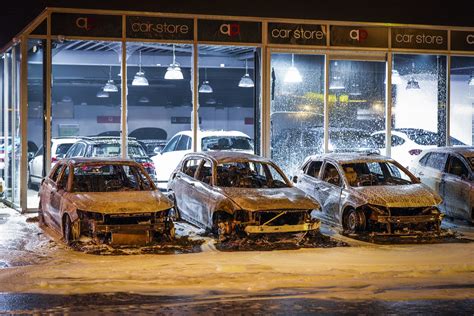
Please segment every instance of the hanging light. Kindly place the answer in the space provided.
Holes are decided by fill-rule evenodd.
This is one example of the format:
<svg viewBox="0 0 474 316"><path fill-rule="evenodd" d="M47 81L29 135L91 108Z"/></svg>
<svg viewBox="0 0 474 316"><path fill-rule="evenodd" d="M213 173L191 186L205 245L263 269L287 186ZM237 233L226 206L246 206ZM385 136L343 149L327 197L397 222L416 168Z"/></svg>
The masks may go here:
<svg viewBox="0 0 474 316"><path fill-rule="evenodd" d="M407 90L410 89L420 89L420 87L418 81L416 81L413 75L412 76L409 80L408 80L406 88ZM414 61L412 64L412 74L414 73L415 68Z"/></svg>
<svg viewBox="0 0 474 316"><path fill-rule="evenodd" d="M139 100L140 103L149 103L149 98L145 97L147 96L142 96Z"/></svg>
<svg viewBox="0 0 474 316"><path fill-rule="evenodd" d="M144 72L143 73L141 66L142 68L141 50L139 52L139 71L136 73L132 82L132 86L148 86L149 84Z"/></svg>
<svg viewBox="0 0 474 316"><path fill-rule="evenodd" d="M207 79L207 68L205 68L205 78L200 87L198 91L200 93L213 93L213 90L211 86L210 85L209 81Z"/></svg>
<svg viewBox="0 0 474 316"><path fill-rule="evenodd" d="M470 80L469 78L468 85L470 86L474 86L474 72L472 74L471 72Z"/></svg>
<svg viewBox="0 0 474 316"><path fill-rule="evenodd" d="M109 98L109 93L104 91L103 88L97 92L96 97L99 98Z"/></svg>
<svg viewBox="0 0 474 316"><path fill-rule="evenodd" d="M287 71L284 80L284 82L289 83L298 83L302 82L302 78L298 70L294 65L294 54L292 54L291 65Z"/></svg>
<svg viewBox="0 0 474 316"><path fill-rule="evenodd" d="M341 77L336 70L335 72L334 70L334 74L331 81L330 82L329 89L332 90L341 90L345 89L345 86ZM338 65L337 62L338 61L334 62L334 65L335 69Z"/></svg>
<svg viewBox="0 0 474 316"><path fill-rule="evenodd" d="M180 64L176 62L175 51L175 46L173 43L173 60L172 64L169 65L165 74L164 79L171 80L179 80L183 79L183 74L180 67Z"/></svg>
<svg viewBox="0 0 474 316"><path fill-rule="evenodd" d="M254 83L248 72L247 58L245 61L245 69L246 67L245 73L241 78L239 82L238 86L244 88L249 88L254 87Z"/></svg>
<svg viewBox="0 0 474 316"><path fill-rule="evenodd" d="M114 84L114 80L112 80L111 74L112 66L110 66L109 71L109 79L103 88L103 91L106 92L118 92L118 87Z"/></svg>

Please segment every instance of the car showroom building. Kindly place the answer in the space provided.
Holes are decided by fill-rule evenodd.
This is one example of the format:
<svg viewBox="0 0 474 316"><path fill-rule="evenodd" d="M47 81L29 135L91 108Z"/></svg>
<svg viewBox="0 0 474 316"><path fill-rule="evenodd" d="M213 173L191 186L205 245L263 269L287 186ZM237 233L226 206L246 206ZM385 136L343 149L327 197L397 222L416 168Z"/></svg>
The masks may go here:
<svg viewBox="0 0 474 316"><path fill-rule="evenodd" d="M323 20L141 11L134 6L133 10L103 9L47 8L7 45L2 50L1 69L2 79L1 118L2 138L1 161L5 202L22 211L38 208L37 188L28 187L29 160L38 157L45 175L60 154L50 150L53 140L74 137L120 135L123 156L126 152L128 137L139 135L142 140L168 140L180 131L192 130L195 138L182 147L178 140L173 149L197 148L197 133L201 130L237 130L253 138L256 153L273 158L290 177L304 158L303 154L343 150L375 149L396 159L407 159L427 146L472 145L474 137L473 107L474 103L474 27L361 22Z"/></svg>

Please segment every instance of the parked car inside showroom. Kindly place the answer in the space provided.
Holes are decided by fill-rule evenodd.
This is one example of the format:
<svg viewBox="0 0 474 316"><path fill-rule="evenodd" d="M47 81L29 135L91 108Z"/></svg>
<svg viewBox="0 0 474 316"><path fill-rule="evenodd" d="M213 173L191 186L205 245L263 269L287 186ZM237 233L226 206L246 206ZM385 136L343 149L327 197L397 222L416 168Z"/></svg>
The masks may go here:
<svg viewBox="0 0 474 316"><path fill-rule="evenodd" d="M249 154L225 151L207 152L188 154L181 161L171 177L169 185L170 196L174 201L179 217L200 227L214 232L221 240L237 233L258 234L313 232L319 228L319 221L312 217L313 210L319 210L320 206L316 201L294 186L274 163L268 159Z"/></svg>
<svg viewBox="0 0 474 316"><path fill-rule="evenodd" d="M408 167L411 163L422 151L422 150L436 147L445 142L440 139L440 134L422 129L410 128L394 128L391 133L391 157L397 160L403 167ZM385 153L386 147L385 137L386 133L385 131L378 131L371 134L373 138L381 152L381 153ZM453 137L450 137L451 146L461 146L466 144Z"/></svg>
<svg viewBox="0 0 474 316"><path fill-rule="evenodd" d="M443 199L439 209L446 215L454 218L463 219L468 221L474 224L474 175L473 171L474 165L474 147L442 147L423 151L419 158L412 163L410 169L421 181L439 194Z"/></svg>
<svg viewBox="0 0 474 316"><path fill-rule="evenodd" d="M77 241L82 236L88 236L100 242L116 244L144 244L152 242L157 236L165 234L170 237L174 237L174 227L170 217L170 212L174 204L158 190L149 176L141 165L131 160L86 158L60 160L42 182L39 193L40 197L39 212L40 221L60 233L68 244Z"/></svg>
<svg viewBox="0 0 474 316"><path fill-rule="evenodd" d="M175 169L181 159L188 153L192 152L193 136L193 131L182 131L173 136L168 142L160 154L151 158L157 168L157 182L159 188L165 190L170 176ZM239 131L198 131L197 136L197 151L210 151L223 150L243 152L253 154L254 150L251 138L246 134Z"/></svg>
<svg viewBox="0 0 474 316"><path fill-rule="evenodd" d="M72 146L66 153L65 158L80 157L97 157L101 158L118 157L121 155L121 141L120 137L107 137L83 137ZM149 158L144 149L135 139L128 137L128 157L133 160L141 164L145 169L152 179L154 181L156 181L156 174L155 167L152 160Z"/></svg>
<svg viewBox="0 0 474 316"><path fill-rule="evenodd" d="M37 151L29 162L27 171L28 187L33 188L37 187L41 182L42 178L44 177L43 172L44 146L41 146L39 150ZM63 137L57 138L55 137L51 139L51 169L58 160L63 158L66 154L69 149L74 143L80 139L79 137Z"/></svg>
<svg viewBox="0 0 474 316"><path fill-rule="evenodd" d="M343 153L339 154L325 154L308 157L302 165L293 180L299 188L320 202L325 220L349 234L368 233L375 235L410 235L424 233L439 233L442 216L438 208L441 200L438 194L419 182L417 178L394 160L383 156L371 154Z"/></svg>

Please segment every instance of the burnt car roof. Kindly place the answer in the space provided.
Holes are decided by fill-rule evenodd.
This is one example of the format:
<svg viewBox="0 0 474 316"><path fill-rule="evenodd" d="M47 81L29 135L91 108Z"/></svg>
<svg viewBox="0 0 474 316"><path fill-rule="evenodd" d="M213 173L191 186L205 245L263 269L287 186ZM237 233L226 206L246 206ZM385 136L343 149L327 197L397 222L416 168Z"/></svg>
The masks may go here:
<svg viewBox="0 0 474 316"><path fill-rule="evenodd" d="M326 160L332 160L338 163L356 162L375 161L394 161L392 158L385 156L377 154L357 153L327 153L325 154L313 155L308 157L306 161L310 159L313 160L317 159Z"/></svg>
<svg viewBox="0 0 474 316"><path fill-rule="evenodd" d="M219 164L222 163L238 161L254 161L268 163L272 161L270 159L255 155L241 152L225 151L208 151L204 152L200 152L187 154L186 158L190 156L197 155L211 159L215 161Z"/></svg>
<svg viewBox="0 0 474 316"><path fill-rule="evenodd" d="M429 149L424 150L425 153L430 152L434 152L453 153L457 153L464 156L470 156L474 155L474 147L472 146L458 146L454 147L440 147Z"/></svg>
<svg viewBox="0 0 474 316"><path fill-rule="evenodd" d="M117 157L99 158L95 157L91 158L77 157L66 159L62 159L59 161L64 163L79 164L89 163L94 164L99 163L124 164L139 164L134 161L134 160Z"/></svg>

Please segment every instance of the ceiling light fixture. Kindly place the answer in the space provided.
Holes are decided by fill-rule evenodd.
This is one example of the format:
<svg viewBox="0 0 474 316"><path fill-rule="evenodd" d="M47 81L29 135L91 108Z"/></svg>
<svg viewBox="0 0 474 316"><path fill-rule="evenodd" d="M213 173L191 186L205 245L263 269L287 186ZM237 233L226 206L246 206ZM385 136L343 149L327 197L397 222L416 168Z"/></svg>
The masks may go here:
<svg viewBox="0 0 474 316"><path fill-rule="evenodd" d="M109 98L109 93L104 91L103 89L102 89L98 91L96 95L97 98Z"/></svg>
<svg viewBox="0 0 474 316"><path fill-rule="evenodd" d="M112 67L113 66L110 66L109 71L109 79L103 88L103 91L106 92L118 92L118 87L114 84L114 80L113 80L111 75Z"/></svg>
<svg viewBox="0 0 474 316"><path fill-rule="evenodd" d="M145 76L145 74L142 70L142 66L141 49L139 52L139 71L136 73L132 82L132 86L147 86L150 84Z"/></svg>
<svg viewBox="0 0 474 316"><path fill-rule="evenodd" d="M205 74L205 78L200 87L198 91L200 93L213 93L213 90L211 86L210 85L209 81L207 79L207 68L204 68Z"/></svg>
<svg viewBox="0 0 474 316"><path fill-rule="evenodd" d="M284 82L289 83L298 83L302 82L302 78L298 70L294 65L294 54L292 54L291 65L288 69L285 76L284 81Z"/></svg>
<svg viewBox="0 0 474 316"><path fill-rule="evenodd" d="M254 87L254 83L248 72L248 68L247 59L245 61L245 73L241 78L239 82L238 86L244 88L249 88Z"/></svg>
<svg viewBox="0 0 474 316"><path fill-rule="evenodd" d="M183 78L183 74L180 67L180 64L176 62L175 50L175 46L173 43L173 60L172 64L169 65L165 74L164 79L169 80L182 80Z"/></svg>
<svg viewBox="0 0 474 316"><path fill-rule="evenodd" d="M414 74L415 66L413 61L412 66L412 77L408 80L406 88L407 90L410 89L420 89L420 87L418 81L416 81L413 74Z"/></svg>

